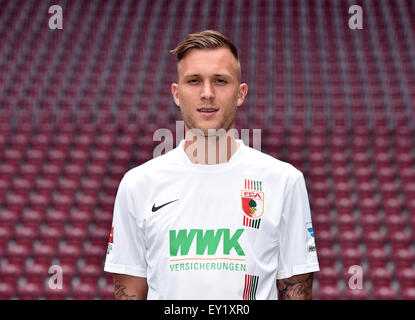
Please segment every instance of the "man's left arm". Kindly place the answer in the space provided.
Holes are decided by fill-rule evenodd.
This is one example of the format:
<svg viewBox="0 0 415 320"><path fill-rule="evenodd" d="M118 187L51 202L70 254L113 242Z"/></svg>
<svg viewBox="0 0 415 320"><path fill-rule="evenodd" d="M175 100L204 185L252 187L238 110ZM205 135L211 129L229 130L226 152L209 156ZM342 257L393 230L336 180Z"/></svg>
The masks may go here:
<svg viewBox="0 0 415 320"><path fill-rule="evenodd" d="M289 278L283 279L277 279L277 285L279 297L280 300L312 300L312 294L313 272L303 274L295 275Z"/></svg>

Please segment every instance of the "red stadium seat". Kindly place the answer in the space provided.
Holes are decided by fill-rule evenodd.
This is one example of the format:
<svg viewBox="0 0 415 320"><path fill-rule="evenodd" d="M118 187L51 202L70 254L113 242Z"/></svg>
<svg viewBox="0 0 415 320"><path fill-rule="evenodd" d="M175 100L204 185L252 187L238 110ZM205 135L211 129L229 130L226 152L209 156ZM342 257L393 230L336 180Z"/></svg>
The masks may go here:
<svg viewBox="0 0 415 320"><path fill-rule="evenodd" d="M0 283L8 284L14 287L17 283L19 279L23 272L23 268L21 264L12 264L8 263L1 266L0 267Z"/></svg>
<svg viewBox="0 0 415 320"><path fill-rule="evenodd" d="M378 230L371 230L362 234L363 240L368 246L380 248L384 246L387 240L387 239L384 233Z"/></svg>
<svg viewBox="0 0 415 320"><path fill-rule="evenodd" d="M35 245L34 244L32 251L32 256L34 265L35 264L43 264L49 266L55 254L56 247L49 244L39 243Z"/></svg>
<svg viewBox="0 0 415 320"><path fill-rule="evenodd" d="M102 273L103 268L100 266L92 264L90 265L87 264L82 267L78 269L78 273L80 280L81 283L88 283L92 285L96 285L98 282L98 280Z"/></svg>
<svg viewBox="0 0 415 320"><path fill-rule="evenodd" d="M15 286L10 284L11 283L6 283L0 282L0 300L9 300L13 298L14 296L16 291L16 287Z"/></svg>
<svg viewBox="0 0 415 320"><path fill-rule="evenodd" d="M403 210L404 205L402 201L398 198L392 197L383 201L383 205L388 215L399 215Z"/></svg>
<svg viewBox="0 0 415 320"><path fill-rule="evenodd" d="M50 287L48 283L44 287L44 295L47 300L64 300L70 297L70 287L63 285L62 288L54 287Z"/></svg>
<svg viewBox="0 0 415 320"><path fill-rule="evenodd" d="M318 289L317 298L321 300L339 300L341 297L341 293L337 286L329 285L327 286L322 286Z"/></svg>
<svg viewBox="0 0 415 320"><path fill-rule="evenodd" d="M91 242L93 245L97 245L102 247L106 247L107 243L108 245L109 230L106 228L94 228L89 234Z"/></svg>
<svg viewBox="0 0 415 320"><path fill-rule="evenodd" d="M81 188L83 192L83 194L87 195L92 196L95 198L96 198L99 191L101 187L101 182L102 178L98 178L94 179L91 178L87 179L86 179L81 182Z"/></svg>
<svg viewBox="0 0 415 320"><path fill-rule="evenodd" d="M25 274L26 280L27 282L37 284L42 286L45 281L48 277L49 276L48 271L49 269L47 265L41 264L30 264L32 265L27 265L25 269Z"/></svg>
<svg viewBox="0 0 415 320"><path fill-rule="evenodd" d="M358 167L354 172L354 174L359 183L366 182L370 182L373 177L373 173L371 169L367 167Z"/></svg>
<svg viewBox="0 0 415 320"><path fill-rule="evenodd" d="M415 288L412 286L413 287L403 288L402 293L401 299L406 300L415 300Z"/></svg>
<svg viewBox="0 0 415 320"><path fill-rule="evenodd" d="M23 196L12 194L7 194L6 197L5 202L8 210L17 212L21 212L26 204L27 202L25 197Z"/></svg>
<svg viewBox="0 0 415 320"><path fill-rule="evenodd" d="M343 245L344 246L356 248L359 243L360 243L361 239L360 235L354 230L345 229L345 230L339 233L339 240L342 246Z"/></svg>
<svg viewBox="0 0 415 320"><path fill-rule="evenodd" d="M112 191L110 194L108 191L104 191L106 192L101 194L103 194L99 199L98 204L101 208L102 209L106 211L112 211L114 207L115 197L115 196Z"/></svg>
<svg viewBox="0 0 415 320"><path fill-rule="evenodd" d="M343 198L338 198L336 202L336 210L340 215L345 214L350 214L354 211L355 207L355 205L353 201L347 197Z"/></svg>
<svg viewBox="0 0 415 320"><path fill-rule="evenodd" d="M79 181L80 180L73 177L67 178L69 177L61 179L60 178L58 185L58 189L61 195L70 195L74 194L79 187Z"/></svg>
<svg viewBox="0 0 415 320"><path fill-rule="evenodd" d="M406 204L407 209L409 212L411 217L415 215L415 198L413 199L409 199Z"/></svg>
<svg viewBox="0 0 415 320"><path fill-rule="evenodd" d="M411 267L407 267L405 268L401 268L397 270L397 278L399 281L401 288L415 288L415 270Z"/></svg>
<svg viewBox="0 0 415 320"><path fill-rule="evenodd" d="M369 295L368 291L364 288L360 289L356 289L352 290L353 289L347 289L345 293L345 296L346 300L365 300L369 299Z"/></svg>
<svg viewBox="0 0 415 320"><path fill-rule="evenodd" d="M397 292L393 288L388 285L386 286L373 287L373 295L375 300L393 300L397 299Z"/></svg>
<svg viewBox="0 0 415 320"><path fill-rule="evenodd" d="M42 211L31 208L24 211L23 210L22 216L22 220L21 220L24 226L26 226L30 228L39 229L41 224L44 220L44 214Z"/></svg>
<svg viewBox="0 0 415 320"><path fill-rule="evenodd" d="M106 256L107 244L103 245L92 244L86 247L83 252L83 258L85 259L85 263L88 265L94 265L103 266L103 262ZM108 243L108 238L107 241Z"/></svg>
<svg viewBox="0 0 415 320"><path fill-rule="evenodd" d="M9 207L6 209L0 210L0 222L2 227L7 229L11 231L12 230L14 230L16 224L20 217L19 210L13 210Z"/></svg>
<svg viewBox="0 0 415 320"><path fill-rule="evenodd" d="M81 248L86 240L87 238L87 229L84 227L78 227L80 226L74 227L72 226L64 230L64 238L66 242L66 244L75 246L79 248Z"/></svg>
<svg viewBox="0 0 415 320"><path fill-rule="evenodd" d="M93 220L97 228L103 228L109 230L110 230L111 224L112 226L113 215L112 211L100 210L99 210L95 212Z"/></svg>
<svg viewBox="0 0 415 320"><path fill-rule="evenodd" d="M12 187L13 191L16 195L24 197L28 197L29 192L30 192L33 187L33 180L26 178L18 178L13 180Z"/></svg>
<svg viewBox="0 0 415 320"><path fill-rule="evenodd" d="M399 187L396 183L392 182L386 182L380 184L380 188L382 195L389 199L392 198L397 198L399 193Z"/></svg>
<svg viewBox="0 0 415 320"><path fill-rule="evenodd" d="M357 224L357 220L355 216L351 213L344 213L339 215L336 222L337 222L337 226L339 230L340 234L342 234L347 231L349 232L353 232Z"/></svg>
<svg viewBox="0 0 415 320"><path fill-rule="evenodd" d="M374 247L375 248L368 247L367 250L366 257L369 264L372 270L373 269L379 267L386 267L388 263L391 258L389 254L384 248Z"/></svg>
<svg viewBox="0 0 415 320"><path fill-rule="evenodd" d="M10 227L0 225L0 245L6 247L6 244L7 246L9 240L11 240L13 232L12 228L8 228Z"/></svg>
<svg viewBox="0 0 415 320"><path fill-rule="evenodd" d="M391 213L387 212L389 213L385 216L385 222L386 226L388 229L388 231L393 233L396 232L404 232L404 229L406 225L406 222L404 218L401 214L395 214Z"/></svg>
<svg viewBox="0 0 415 320"><path fill-rule="evenodd" d="M415 253L409 248L402 247L392 251L393 260L395 264L398 269L408 268L412 267L415 261Z"/></svg>
<svg viewBox="0 0 415 320"><path fill-rule="evenodd" d="M87 176L92 179L102 179L103 176L105 176L107 170L106 169L106 165L102 164L98 164L94 163L95 164L90 164L88 168L87 169Z"/></svg>
<svg viewBox="0 0 415 320"><path fill-rule="evenodd" d="M393 230L388 232L387 236L391 244L392 248L396 251L400 249L404 249L409 248L412 238L411 240L411 235L403 230Z"/></svg>
<svg viewBox="0 0 415 320"><path fill-rule="evenodd" d="M41 170L42 175L44 178L51 179L55 179L61 174L62 170L61 166L56 164L50 163L48 164L44 164Z"/></svg>
<svg viewBox="0 0 415 320"><path fill-rule="evenodd" d="M78 150L73 150L69 155L69 160L71 163L72 164L78 166L78 168L85 166L87 160L89 156L88 152L83 150ZM82 171L84 170L80 170L80 173L84 172ZM77 172L78 174L78 171L74 171ZM76 138L79 139L79 137Z"/></svg>
<svg viewBox="0 0 415 320"><path fill-rule="evenodd" d="M43 211L47 209L47 208L50 204L50 198L44 195L38 194L32 194L30 197L29 204L33 209L37 210L41 210Z"/></svg>
<svg viewBox="0 0 415 320"><path fill-rule="evenodd" d="M9 264L16 265L24 266L25 263L30 254L30 247L27 246L22 244L10 244L9 242L9 244L6 251L7 260Z"/></svg>
<svg viewBox="0 0 415 320"><path fill-rule="evenodd" d="M340 182L335 184L334 189L336 196L343 198L346 198L350 196L352 189L350 184L348 183L350 182Z"/></svg>
<svg viewBox="0 0 415 320"><path fill-rule="evenodd" d="M382 223L381 219L377 213L365 213L361 215L361 216L359 224L360 224L363 230L363 233L366 233L370 231L377 231L379 230Z"/></svg>
<svg viewBox="0 0 415 320"><path fill-rule="evenodd" d="M53 200L53 207L59 210L66 210L64 211L70 210L70 209L74 204L75 202L74 195L67 190L64 192L61 191L60 194L55 196Z"/></svg>
<svg viewBox="0 0 415 320"><path fill-rule="evenodd" d="M390 284L393 279L393 275L391 271L387 268L380 267L376 268L371 268L369 276L374 286L386 286Z"/></svg>
<svg viewBox="0 0 415 320"><path fill-rule="evenodd" d="M69 220L66 222L70 222L71 226L75 227L79 227L82 228L86 226L92 221L93 217L93 210L89 211L90 210L86 210L76 209L77 210L73 210L70 214Z"/></svg>
<svg viewBox="0 0 415 320"><path fill-rule="evenodd" d="M313 219L313 225L316 233L318 234L318 231L321 230L328 230L330 229L332 220L328 214L314 214Z"/></svg>
<svg viewBox="0 0 415 320"><path fill-rule="evenodd" d="M362 254L358 248L353 246L352 246L342 249L340 254L343 263L343 267L346 269L353 265L361 265L362 263L362 258L363 260Z"/></svg>
<svg viewBox="0 0 415 320"><path fill-rule="evenodd" d="M340 278L340 274L334 266L325 266L320 268L320 271L316 274L316 278L318 279L319 286L327 286L331 285L332 286L336 286Z"/></svg>
<svg viewBox="0 0 415 320"><path fill-rule="evenodd" d="M58 209L54 208L46 212L45 219L45 221L48 227L62 231L64 230L64 227L69 217L69 213L67 210L63 209Z"/></svg>
<svg viewBox="0 0 415 320"><path fill-rule="evenodd" d="M59 150L53 149L48 152L48 160L51 162L49 163L60 167L64 162L66 158L66 152ZM62 147L65 143L62 141L55 145Z"/></svg>
<svg viewBox="0 0 415 320"><path fill-rule="evenodd" d="M415 182L410 182L408 183L404 183L403 186L403 190L406 196L411 199L415 199Z"/></svg>
<svg viewBox="0 0 415 320"><path fill-rule="evenodd" d="M315 212L317 214L328 214L330 209L330 204L326 197L320 197L313 199L312 204L313 212Z"/></svg>
<svg viewBox="0 0 415 320"><path fill-rule="evenodd" d="M26 283L24 284L19 286L17 290L19 300L34 300L38 299L42 296L43 292L43 290L42 285L35 283Z"/></svg>
<svg viewBox="0 0 415 320"><path fill-rule="evenodd" d="M93 212L93 210L96 205L97 201L97 197L92 195L84 194L85 195L80 195L76 201L76 206L81 210L92 212Z"/></svg>
<svg viewBox="0 0 415 320"><path fill-rule="evenodd" d="M98 294L100 299L103 300L113 300L115 299L114 294L114 287L112 283L111 284L107 284L103 286L101 286L98 290Z"/></svg>
<svg viewBox="0 0 415 320"><path fill-rule="evenodd" d="M332 245L337 238L334 233L330 230L319 230L318 236L317 234L316 237L316 243L317 247L321 246L325 246Z"/></svg>
<svg viewBox="0 0 415 320"><path fill-rule="evenodd" d="M77 277L77 264L70 264L59 261L58 267L59 265L62 269L62 276L63 274L62 281L62 288L70 290L73 283Z"/></svg>
<svg viewBox="0 0 415 320"><path fill-rule="evenodd" d="M60 228L56 227L49 226L45 226L40 230L39 237L42 243L46 245L48 245L55 248L57 247L59 242L61 239L62 235L62 231Z"/></svg>
<svg viewBox="0 0 415 320"><path fill-rule="evenodd" d="M22 225L17 227L16 226L15 235L15 240L17 244L20 244L26 247L31 247L32 244L35 239L38 237L37 230L35 227L31 227Z"/></svg>
<svg viewBox="0 0 415 320"><path fill-rule="evenodd" d="M66 244L58 248L58 257L61 265L62 264L73 265L75 266L77 262L81 255L81 251L79 247L79 246L72 245L68 244Z"/></svg>
<svg viewBox="0 0 415 320"><path fill-rule="evenodd" d="M73 295L75 300L91 300L95 298L97 294L96 289L96 285L88 283L82 283L72 287Z"/></svg>
<svg viewBox="0 0 415 320"><path fill-rule="evenodd" d="M338 167L333 170L333 178L334 178L336 182L347 182L350 176L350 173L346 167Z"/></svg>
<svg viewBox="0 0 415 320"><path fill-rule="evenodd" d="M373 183L369 182L361 182L357 184L357 190L360 198L361 196L363 200L364 199L370 199L363 202L365 203L361 203L359 204L363 207L361 208L368 207L370 208L377 204L377 202L373 197L375 190Z"/></svg>

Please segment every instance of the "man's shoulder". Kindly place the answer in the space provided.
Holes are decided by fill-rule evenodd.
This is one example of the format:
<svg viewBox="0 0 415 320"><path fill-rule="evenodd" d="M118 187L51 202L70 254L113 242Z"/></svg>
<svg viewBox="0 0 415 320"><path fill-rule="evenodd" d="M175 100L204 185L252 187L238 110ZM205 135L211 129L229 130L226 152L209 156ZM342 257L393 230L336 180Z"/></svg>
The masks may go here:
<svg viewBox="0 0 415 320"><path fill-rule="evenodd" d="M148 160L147 161L128 170L124 175L124 179L130 179L134 180L139 177L143 177L143 175L147 175L160 170L160 169L169 167L169 165L175 161L174 152L175 148L161 155Z"/></svg>
<svg viewBox="0 0 415 320"><path fill-rule="evenodd" d="M263 170L267 170L267 172L274 173L286 176L295 179L303 175L301 171L289 163L274 157L266 153L251 147L247 146L247 151L245 161L250 164Z"/></svg>

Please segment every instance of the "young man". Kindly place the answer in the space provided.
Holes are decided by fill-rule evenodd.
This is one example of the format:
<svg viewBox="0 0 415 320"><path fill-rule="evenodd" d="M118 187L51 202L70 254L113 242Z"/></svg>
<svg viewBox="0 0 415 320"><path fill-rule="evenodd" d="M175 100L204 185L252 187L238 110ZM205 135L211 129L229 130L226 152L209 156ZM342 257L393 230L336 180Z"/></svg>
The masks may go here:
<svg viewBox="0 0 415 320"><path fill-rule="evenodd" d="M173 51L177 59L178 82L171 85L174 101L180 109L185 125L185 137L175 149L127 172L121 181L115 201L113 223L104 271L114 273L114 290L117 299L279 299L311 299L313 272L319 270L306 188L302 173L290 165L247 146L232 135L237 108L243 103L247 93L247 85L242 83L237 48L219 32L208 30L190 35Z"/></svg>

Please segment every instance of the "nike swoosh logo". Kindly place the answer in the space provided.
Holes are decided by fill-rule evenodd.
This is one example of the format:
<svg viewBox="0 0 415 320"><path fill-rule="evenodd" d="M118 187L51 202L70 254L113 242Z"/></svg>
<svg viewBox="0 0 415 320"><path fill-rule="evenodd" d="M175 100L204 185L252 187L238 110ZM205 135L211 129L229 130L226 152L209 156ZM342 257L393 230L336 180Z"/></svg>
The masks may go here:
<svg viewBox="0 0 415 320"><path fill-rule="evenodd" d="M169 204L178 200L180 199L175 199L177 200L173 200L169 202L163 204L159 206L156 206L154 202L152 209L152 212L155 212L165 206Z"/></svg>

